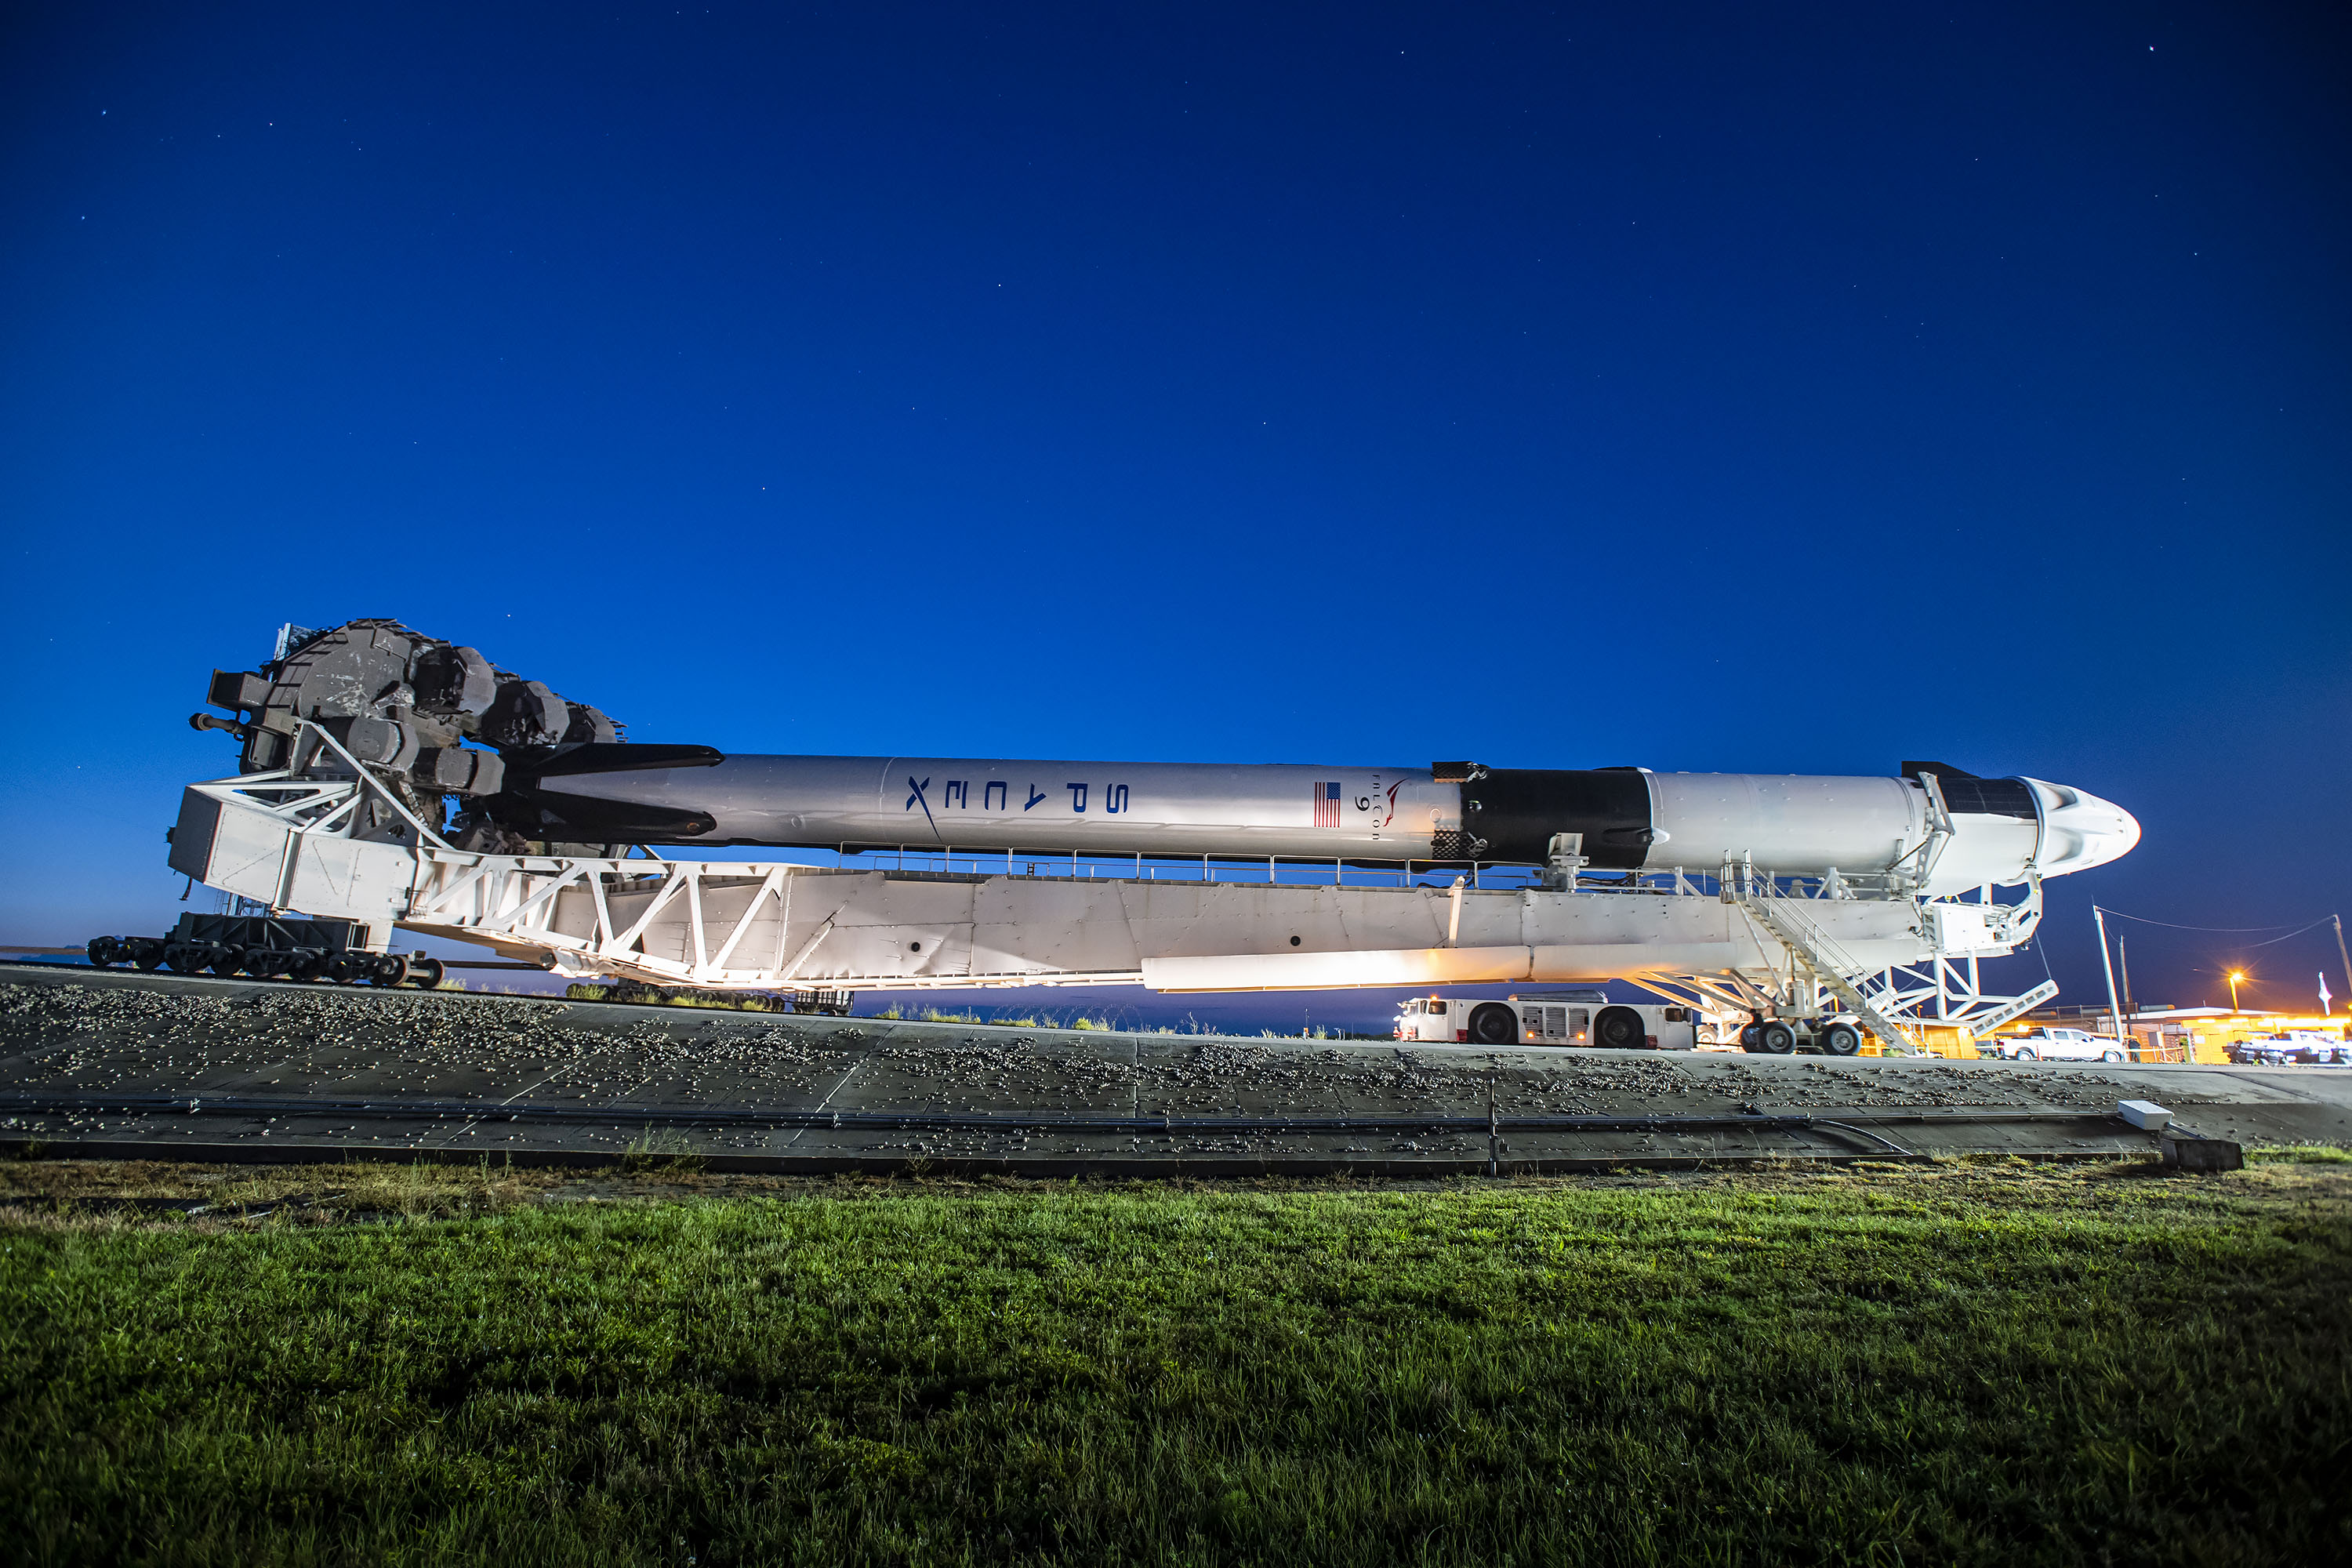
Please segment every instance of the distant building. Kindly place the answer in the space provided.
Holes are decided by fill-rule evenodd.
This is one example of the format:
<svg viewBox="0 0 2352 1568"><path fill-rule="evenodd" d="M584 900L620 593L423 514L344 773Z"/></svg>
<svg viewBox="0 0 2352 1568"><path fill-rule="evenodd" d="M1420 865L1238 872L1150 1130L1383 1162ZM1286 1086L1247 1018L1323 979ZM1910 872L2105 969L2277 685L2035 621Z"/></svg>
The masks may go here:
<svg viewBox="0 0 2352 1568"><path fill-rule="evenodd" d="M2125 1027L2133 1039L2132 1056L2135 1060L2224 1064L2230 1060L2229 1047L2236 1041L2292 1032L2312 1032L2340 1039L2347 1037L2347 1015L2320 1016L2211 1006L2177 1007L2144 1005L2125 1018ZM1998 1032L2002 1035L2024 1034L2044 1025L2074 1027L2112 1037L2116 1032L2113 1011L2104 1007L2086 1005L2044 1008Z"/></svg>

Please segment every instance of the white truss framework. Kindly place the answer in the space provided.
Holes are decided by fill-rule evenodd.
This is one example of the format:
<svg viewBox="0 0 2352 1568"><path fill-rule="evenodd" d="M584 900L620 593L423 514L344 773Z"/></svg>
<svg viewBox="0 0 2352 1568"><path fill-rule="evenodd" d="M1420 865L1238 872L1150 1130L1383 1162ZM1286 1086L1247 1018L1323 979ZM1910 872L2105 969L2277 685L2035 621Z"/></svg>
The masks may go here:
<svg viewBox="0 0 2352 1568"><path fill-rule="evenodd" d="M2020 904L1916 898L1900 886L1776 880L1759 868L1727 867L1710 897L1704 879L1683 875L1596 884L1574 876L1524 889L1349 886L1337 867L1328 884L1212 882L833 868L794 865L477 853L453 847L331 738L306 723L291 768L188 786L172 862L193 878L276 909L368 920L380 950L394 927L476 943L562 973L719 989L927 989L1143 984L1165 990L1302 989L1625 979L1717 1019L1853 1017L1897 1049L1927 1023L1988 1031L2056 994L2048 982L2013 996L1984 990L1979 963L2022 945L2042 917L2038 880Z"/></svg>

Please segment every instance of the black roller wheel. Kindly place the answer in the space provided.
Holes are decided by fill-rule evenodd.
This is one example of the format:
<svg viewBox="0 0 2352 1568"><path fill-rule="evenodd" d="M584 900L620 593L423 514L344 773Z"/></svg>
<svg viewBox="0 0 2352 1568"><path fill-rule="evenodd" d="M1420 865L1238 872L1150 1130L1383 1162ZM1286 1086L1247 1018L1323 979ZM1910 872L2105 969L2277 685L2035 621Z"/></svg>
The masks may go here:
<svg viewBox="0 0 2352 1568"><path fill-rule="evenodd" d="M1862 1044L1861 1033L1853 1024L1840 1022L1829 1025L1818 1037L1821 1049L1831 1056L1850 1057L1858 1054Z"/></svg>
<svg viewBox="0 0 2352 1568"><path fill-rule="evenodd" d="M1475 1009L1470 1017L1468 1032L1472 1042L1492 1046L1517 1044L1519 1039L1517 1016L1512 1007L1500 1004L1489 1004Z"/></svg>
<svg viewBox="0 0 2352 1568"><path fill-rule="evenodd" d="M284 972L288 977L298 982L310 982L319 978L324 968L324 955L313 950L299 949L289 955Z"/></svg>
<svg viewBox="0 0 2352 1568"><path fill-rule="evenodd" d="M247 955L243 948L236 945L222 945L215 950L209 966L212 973L218 977L230 977L245 968Z"/></svg>
<svg viewBox="0 0 2352 1568"><path fill-rule="evenodd" d="M441 959L431 957L419 957L410 961L410 976L414 984L424 989L436 991L442 984L446 974L446 966Z"/></svg>
<svg viewBox="0 0 2352 1568"><path fill-rule="evenodd" d="M87 947L87 955L92 966L102 969L110 967L123 957L122 945L118 939L109 936L103 936L90 940Z"/></svg>
<svg viewBox="0 0 2352 1568"><path fill-rule="evenodd" d="M1648 1043L1646 1027L1639 1013L1630 1007L1613 1006L1601 1009L1594 1020L1591 1038L1595 1046L1610 1048L1642 1048Z"/></svg>
<svg viewBox="0 0 2352 1568"><path fill-rule="evenodd" d="M409 976L410 968L409 961L405 956L397 954L385 954L378 956L368 977L371 984L382 987L397 986L405 983Z"/></svg>
<svg viewBox="0 0 2352 1568"><path fill-rule="evenodd" d="M1752 1023L1742 1027L1738 1034L1739 1044L1744 1051L1753 1054L1761 1052L1761 1025Z"/></svg>
<svg viewBox="0 0 2352 1568"><path fill-rule="evenodd" d="M1759 1047L1764 1054L1789 1055L1796 1049L1797 1035L1788 1024L1773 1020L1761 1026L1759 1036Z"/></svg>
<svg viewBox="0 0 2352 1568"><path fill-rule="evenodd" d="M352 984L372 973L373 967L371 955L340 951L327 959L324 967L326 977L335 984Z"/></svg>

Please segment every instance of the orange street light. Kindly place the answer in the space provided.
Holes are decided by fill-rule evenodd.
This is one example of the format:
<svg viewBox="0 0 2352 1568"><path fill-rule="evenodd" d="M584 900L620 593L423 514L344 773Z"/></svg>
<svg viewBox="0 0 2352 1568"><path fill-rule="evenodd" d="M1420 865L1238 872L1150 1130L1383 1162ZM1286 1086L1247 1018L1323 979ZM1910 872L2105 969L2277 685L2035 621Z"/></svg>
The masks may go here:
<svg viewBox="0 0 2352 1568"><path fill-rule="evenodd" d="M2246 978L2242 971L2233 970L2228 973L2227 978L2231 989L2233 1013L2240 1011L2239 1001L2239 985Z"/></svg>

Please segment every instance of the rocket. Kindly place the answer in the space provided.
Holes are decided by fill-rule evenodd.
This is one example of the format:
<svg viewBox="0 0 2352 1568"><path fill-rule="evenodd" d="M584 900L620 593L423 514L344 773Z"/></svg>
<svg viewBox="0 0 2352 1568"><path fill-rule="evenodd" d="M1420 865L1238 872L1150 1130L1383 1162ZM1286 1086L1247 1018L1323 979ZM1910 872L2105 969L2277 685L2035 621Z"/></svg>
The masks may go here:
<svg viewBox="0 0 2352 1568"><path fill-rule="evenodd" d="M2075 789L2028 777L1984 778L1941 763L1906 763L1896 777L1674 773L1634 767L1520 771L1457 761L1423 766L1158 763L932 757L729 756L704 747L590 742L507 761L504 791L485 804L489 816L528 840L635 840L863 851L890 848L1198 859L1541 864L1567 849L1591 872L1718 871L1727 864L1772 875L1904 879L1927 896L2072 873L2116 859L2137 845L2139 824L2118 805Z"/></svg>
<svg viewBox="0 0 2352 1568"><path fill-rule="evenodd" d="M2120 806L2073 787L2023 776L1985 777L1937 762L1909 762L1887 777L1678 773L1628 766L1575 770L1507 769L1458 761L1422 765L1223 764L898 756L727 755L706 745L631 742L608 715L492 664L478 652L372 618L319 631L289 626L259 672L215 671L207 701L236 717L195 714L191 724L236 735L247 774L302 763L303 734L324 733L347 764L365 768L432 821L455 796L458 847L506 852L530 844L768 846L857 852L897 848L1227 861L1281 859L1443 866L1573 864L1580 873L1724 872L1820 879L1927 898L2067 874L2112 861L2137 845L2140 826Z"/></svg>

